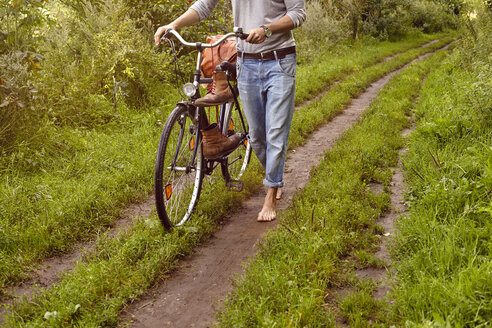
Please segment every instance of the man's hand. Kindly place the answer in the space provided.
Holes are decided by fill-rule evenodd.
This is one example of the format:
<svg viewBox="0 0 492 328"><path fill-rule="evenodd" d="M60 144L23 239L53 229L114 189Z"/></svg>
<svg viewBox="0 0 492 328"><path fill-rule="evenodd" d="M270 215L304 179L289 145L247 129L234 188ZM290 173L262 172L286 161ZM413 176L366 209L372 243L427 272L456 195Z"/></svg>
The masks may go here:
<svg viewBox="0 0 492 328"><path fill-rule="evenodd" d="M258 44L263 42L266 38L265 30L261 27L259 27L248 31L249 36L248 37L245 41L253 44Z"/></svg>
<svg viewBox="0 0 492 328"><path fill-rule="evenodd" d="M171 29L176 30L176 29L175 25L171 23L167 25L159 27L156 32L154 36L156 46L157 45L159 45L161 37L164 35L167 30Z"/></svg>

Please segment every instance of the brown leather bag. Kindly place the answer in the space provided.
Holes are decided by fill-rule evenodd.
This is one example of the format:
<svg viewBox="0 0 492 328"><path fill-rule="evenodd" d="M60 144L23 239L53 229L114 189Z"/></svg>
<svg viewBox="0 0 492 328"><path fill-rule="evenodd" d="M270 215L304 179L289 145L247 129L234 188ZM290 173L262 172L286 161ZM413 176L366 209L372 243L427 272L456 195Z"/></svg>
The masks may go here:
<svg viewBox="0 0 492 328"><path fill-rule="evenodd" d="M201 65L201 71L205 77L212 77L216 67L218 65L224 61L228 61L234 63L236 62L237 56L236 42L234 37L232 37L227 39L220 45L212 49L208 48L203 51L203 59ZM220 39L224 35L217 35L215 36L208 36L206 42L212 44L213 43Z"/></svg>

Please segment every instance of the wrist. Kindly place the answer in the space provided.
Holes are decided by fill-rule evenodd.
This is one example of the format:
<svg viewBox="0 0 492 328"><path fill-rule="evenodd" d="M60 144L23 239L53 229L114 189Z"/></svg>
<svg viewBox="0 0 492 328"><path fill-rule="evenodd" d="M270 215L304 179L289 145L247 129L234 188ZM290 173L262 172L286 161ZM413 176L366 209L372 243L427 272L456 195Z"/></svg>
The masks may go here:
<svg viewBox="0 0 492 328"><path fill-rule="evenodd" d="M262 28L264 31L265 37L267 38L271 36L272 34L272 32L270 28L269 28L265 25L261 25L260 28Z"/></svg>

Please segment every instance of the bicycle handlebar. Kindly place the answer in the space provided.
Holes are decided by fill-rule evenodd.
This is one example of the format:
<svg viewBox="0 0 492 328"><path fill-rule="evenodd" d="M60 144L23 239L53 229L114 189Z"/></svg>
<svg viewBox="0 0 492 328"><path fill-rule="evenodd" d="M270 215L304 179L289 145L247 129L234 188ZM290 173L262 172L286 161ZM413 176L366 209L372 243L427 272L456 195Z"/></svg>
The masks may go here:
<svg viewBox="0 0 492 328"><path fill-rule="evenodd" d="M164 41L168 39L168 34L172 34L184 45L192 47L196 47L200 44L201 48L213 48L219 45L225 41L228 37L234 36L244 40L249 36L249 34L243 33L241 28L234 27L234 32L228 33L221 38L213 44L206 43L196 42L195 43L184 40L182 36L175 30L171 29L167 30L163 36L161 37L161 41Z"/></svg>

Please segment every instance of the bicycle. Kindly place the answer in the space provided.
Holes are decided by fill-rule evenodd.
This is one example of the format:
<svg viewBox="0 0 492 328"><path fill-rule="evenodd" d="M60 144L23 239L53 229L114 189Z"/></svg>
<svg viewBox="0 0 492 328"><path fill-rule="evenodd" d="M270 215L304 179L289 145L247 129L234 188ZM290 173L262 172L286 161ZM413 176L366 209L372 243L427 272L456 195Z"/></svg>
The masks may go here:
<svg viewBox="0 0 492 328"><path fill-rule="evenodd" d="M212 83L212 79L201 77L200 67L203 57L203 49L217 47L228 38L233 36L244 39L248 36L239 28L235 28L233 32L227 34L214 43L186 42L176 30L168 30L161 40L170 42L175 64L177 65L176 51L173 43L167 36L172 33L183 45L196 48L197 52L196 67L192 83L186 83L183 87L183 92L187 98L178 103L167 119L162 132L158 148L155 167L154 187L157 213L164 228L169 230L174 226L180 226L189 220L198 202L202 187L204 176L209 175L220 165L222 176L229 191L241 191L244 187L240 180L250 160L251 150L247 125L239 103L237 85L233 85L230 79L235 75L236 65L228 62L223 62L215 68L226 73L228 85L232 92L235 101L221 105L218 121L220 131L227 136L234 134L240 135L241 141L236 148L229 153L219 158L213 159L205 159L202 154L202 138L200 130L209 125L208 117L203 107L194 106L195 99L201 98L199 84Z"/></svg>

